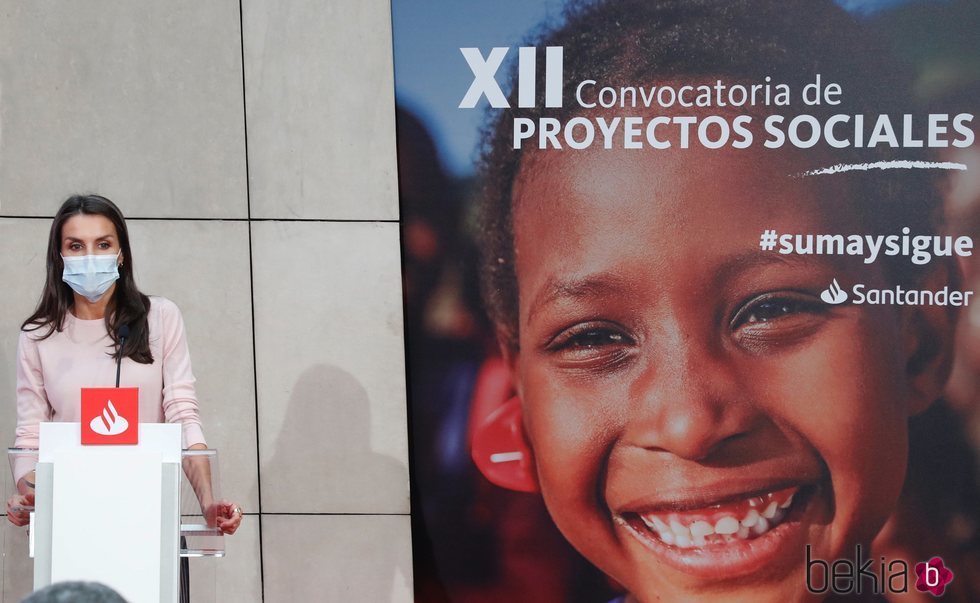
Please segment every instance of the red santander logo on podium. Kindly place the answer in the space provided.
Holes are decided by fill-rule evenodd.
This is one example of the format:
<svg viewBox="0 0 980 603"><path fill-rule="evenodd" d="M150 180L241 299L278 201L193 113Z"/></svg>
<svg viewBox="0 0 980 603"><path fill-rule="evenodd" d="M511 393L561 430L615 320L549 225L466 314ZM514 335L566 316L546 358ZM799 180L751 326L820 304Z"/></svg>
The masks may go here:
<svg viewBox="0 0 980 603"><path fill-rule="evenodd" d="M81 388L81 445L134 445L138 443L138 388Z"/></svg>

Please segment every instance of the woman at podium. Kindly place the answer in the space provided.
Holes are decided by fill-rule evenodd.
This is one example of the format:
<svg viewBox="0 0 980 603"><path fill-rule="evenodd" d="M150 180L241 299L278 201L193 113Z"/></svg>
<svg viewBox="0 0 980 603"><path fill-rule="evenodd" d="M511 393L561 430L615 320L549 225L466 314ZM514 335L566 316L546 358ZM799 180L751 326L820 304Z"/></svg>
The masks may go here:
<svg viewBox="0 0 980 603"><path fill-rule="evenodd" d="M67 198L54 218L48 239L45 283L36 311L22 323L17 352L16 385L17 422L15 448L38 448L39 424L46 421L80 422L80 392L82 387L109 387L123 374L123 386L139 387L139 416L143 422L168 422L181 424L184 449L206 449L182 317L176 305L166 298L145 296L136 286L128 231L121 210L110 200L97 194ZM26 525L29 515L20 508L33 505L35 479L31 461L14 463L14 478L18 492L7 501L8 520L17 525ZM209 520L226 534L233 534L242 522L242 507L230 501L200 501Z"/></svg>

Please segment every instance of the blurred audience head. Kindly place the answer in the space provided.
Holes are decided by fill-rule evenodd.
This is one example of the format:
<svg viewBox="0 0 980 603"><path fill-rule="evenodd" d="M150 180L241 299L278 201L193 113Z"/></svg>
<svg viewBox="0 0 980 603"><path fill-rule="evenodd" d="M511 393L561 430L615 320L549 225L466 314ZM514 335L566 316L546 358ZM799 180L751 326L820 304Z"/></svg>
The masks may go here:
<svg viewBox="0 0 980 603"><path fill-rule="evenodd" d="M106 585L94 582L72 581L67 581L50 585L32 594L21 602L24 603L126 603L125 599L114 590Z"/></svg>

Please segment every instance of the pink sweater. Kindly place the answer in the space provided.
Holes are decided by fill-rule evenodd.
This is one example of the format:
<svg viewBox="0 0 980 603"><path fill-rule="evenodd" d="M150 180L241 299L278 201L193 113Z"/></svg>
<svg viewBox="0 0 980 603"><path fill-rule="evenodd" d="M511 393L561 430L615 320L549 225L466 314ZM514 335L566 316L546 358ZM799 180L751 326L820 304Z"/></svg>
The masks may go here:
<svg viewBox="0 0 980 603"><path fill-rule="evenodd" d="M111 356L112 344L102 319L82 320L69 313L66 317L64 329L38 341L34 332L20 332L17 354L17 420L15 448L34 448L38 446L39 423L43 421L79 422L80 418L80 388L85 387L114 387L116 364ZM153 364L139 364L128 358L122 360L120 387L139 387L139 410L141 422L169 422L182 424L184 448L205 442L200 420L191 364L182 317L178 308L171 300L152 296L148 317L150 350L154 359ZM18 462L14 468L14 482L32 469L33 462Z"/></svg>

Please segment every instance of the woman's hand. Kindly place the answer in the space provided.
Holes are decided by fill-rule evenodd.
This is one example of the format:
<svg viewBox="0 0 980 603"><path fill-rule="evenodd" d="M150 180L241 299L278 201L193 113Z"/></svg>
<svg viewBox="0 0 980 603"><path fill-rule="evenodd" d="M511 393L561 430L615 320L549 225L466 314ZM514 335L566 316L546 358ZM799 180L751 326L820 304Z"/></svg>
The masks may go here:
<svg viewBox="0 0 980 603"><path fill-rule="evenodd" d="M209 526L217 527L225 534L229 535L234 534L240 525L243 517L243 511L240 505L226 500L221 500L210 504L206 510L206 520Z"/></svg>
<svg viewBox="0 0 980 603"><path fill-rule="evenodd" d="M30 519L30 514L33 509L35 497L33 491L23 494L18 494L9 498L7 502L7 519L14 525L19 527L27 525Z"/></svg>

